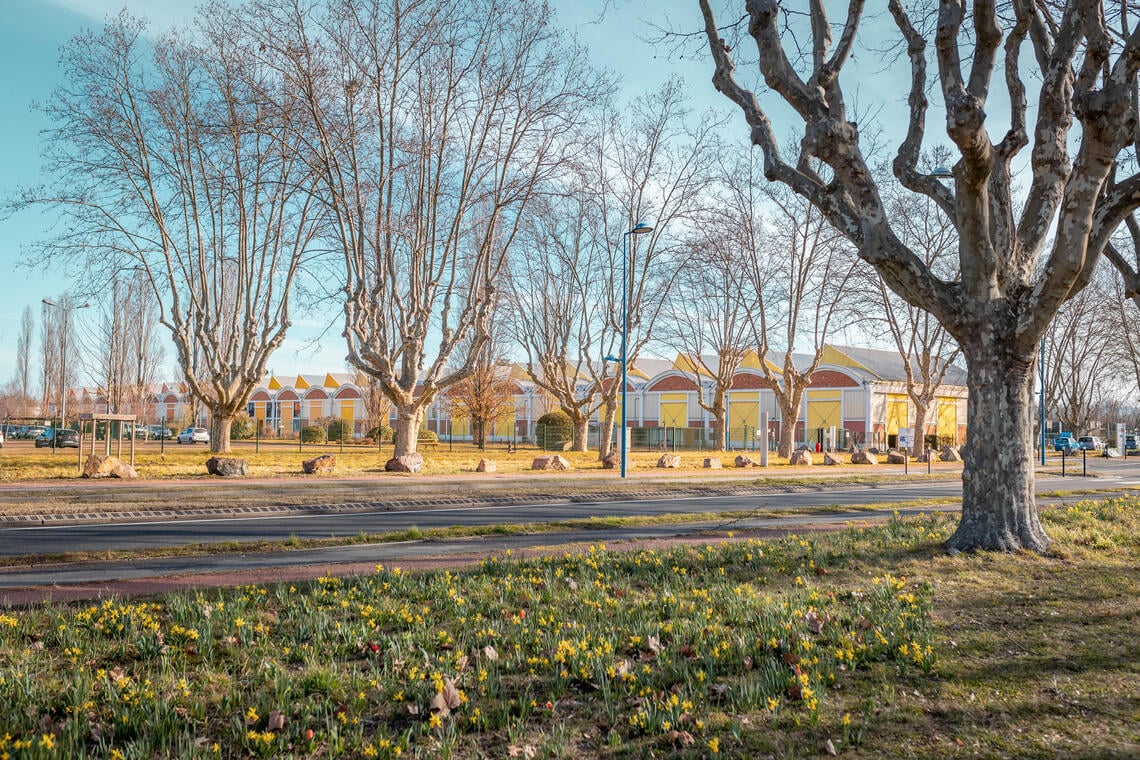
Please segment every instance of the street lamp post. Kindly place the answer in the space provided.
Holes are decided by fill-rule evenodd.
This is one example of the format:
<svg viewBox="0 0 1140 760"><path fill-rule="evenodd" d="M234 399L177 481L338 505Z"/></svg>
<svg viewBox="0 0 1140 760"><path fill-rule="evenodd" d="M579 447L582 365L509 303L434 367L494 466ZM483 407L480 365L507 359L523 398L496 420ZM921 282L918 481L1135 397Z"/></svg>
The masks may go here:
<svg viewBox="0 0 1140 760"><path fill-rule="evenodd" d="M621 352L620 360L621 366L621 437L620 478L627 478L627 418L628 410L627 406L628 350L628 311L629 291L627 241L629 235L638 235L652 232L653 228L641 222L637 222L634 227L622 235L622 317Z"/></svg>
<svg viewBox="0 0 1140 760"><path fill-rule="evenodd" d="M69 304L58 304L45 297L41 302L46 305L60 310L61 315L59 341L60 347L60 430L66 425L66 402L67 388L66 355L67 331L71 312L77 309L89 308L91 304L87 303L77 306ZM53 436L52 447L54 452L58 441L58 429ZM91 435L95 434L93 429Z"/></svg>

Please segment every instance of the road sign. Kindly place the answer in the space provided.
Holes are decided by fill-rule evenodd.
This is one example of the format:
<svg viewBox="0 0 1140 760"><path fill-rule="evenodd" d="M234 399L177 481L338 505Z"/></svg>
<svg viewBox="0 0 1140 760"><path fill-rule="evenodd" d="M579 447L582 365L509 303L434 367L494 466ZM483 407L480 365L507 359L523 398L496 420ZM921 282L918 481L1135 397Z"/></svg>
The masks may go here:
<svg viewBox="0 0 1140 760"><path fill-rule="evenodd" d="M900 448L910 448L914 443L914 429L900 427L898 430L898 444Z"/></svg>

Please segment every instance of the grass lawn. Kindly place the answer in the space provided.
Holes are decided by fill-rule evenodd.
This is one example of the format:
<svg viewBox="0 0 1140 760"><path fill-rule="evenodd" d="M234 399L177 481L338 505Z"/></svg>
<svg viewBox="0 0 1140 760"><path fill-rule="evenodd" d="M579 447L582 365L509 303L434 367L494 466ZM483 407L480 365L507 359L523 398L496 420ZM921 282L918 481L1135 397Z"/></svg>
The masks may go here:
<svg viewBox="0 0 1140 760"><path fill-rule="evenodd" d="M385 462L392 456L392 446L386 443L382 450L358 445L304 445L299 451L297 443L261 442L256 448L250 441L234 443L233 452L226 455L247 459L251 477L301 477L301 461L323 454L337 455L336 476L383 475ZM550 452L526 447L508 455L503 446L489 446L486 452L468 444L450 446L446 442L420 451L424 459L423 475L449 475L473 473L481 457L493 460L501 474L529 473L533 458ZM0 483L77 478L77 450L33 449L29 443L19 441L0 449ZM140 443L136 447L135 466L141 478L152 479L196 477L208 478L204 463L212 455L204 445L184 446L167 443L163 452L155 442ZM681 470L698 471L710 477L739 476L749 472L788 476L833 470L821 467L787 466L787 460L771 455L769 470L742 470L732 467L737 452L680 451ZM572 471L602 471L596 451L584 452L558 452L570 462ZM667 473L677 470L655 470L662 452L630 452L629 467L632 471ZM719 457L726 469L719 471L704 469L701 464L706 457ZM932 470L959 473L962 465L936 463ZM856 467L859 474L874 475L878 467ZM915 474L926 473L926 465L915 463L911 465ZM849 454L836 454L849 467ZM759 462L759 453L743 452ZM124 444L123 457L127 459L128 449ZM95 451L103 452L100 441Z"/></svg>
<svg viewBox="0 0 1140 760"><path fill-rule="evenodd" d="M0 614L0 756L25 757L704 757L797 757L836 754L853 757L1136 757L1140 749L1140 500L1078 503L1043 515L1056 546L1053 555L947 555L938 547L953 525L949 518L894 519L886 526L760 542L731 537L702 546L627 553L599 547L537 559L493 558L472 569L410 574L391 567L360 577L104 602L93 606L43 606Z"/></svg>

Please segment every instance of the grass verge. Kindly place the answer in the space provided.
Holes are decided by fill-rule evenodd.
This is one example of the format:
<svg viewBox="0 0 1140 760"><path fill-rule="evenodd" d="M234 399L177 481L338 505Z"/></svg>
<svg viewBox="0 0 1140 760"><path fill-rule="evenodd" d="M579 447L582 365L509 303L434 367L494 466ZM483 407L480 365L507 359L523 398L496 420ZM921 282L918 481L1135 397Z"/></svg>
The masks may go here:
<svg viewBox="0 0 1140 760"><path fill-rule="evenodd" d="M836 513L838 521L844 512L883 511L930 507L952 504L961 500L930 498L918 500L871 504L838 504L798 508L794 511L765 509L678 513L629 517L592 517L580 519L522 523L507 523L423 529L413 526L403 530L374 533L361 532L350 536L316 539L304 539L293 535L282 541L195 543L180 546L117 550L76 551L64 553L39 553L0 557L0 567L28 567L47 564L101 561L116 561L160 557L261 553L404 541L439 541L491 535L532 535L578 530L595 530L662 525L690 525L694 523L721 523L719 530L730 530L737 521L745 520Z"/></svg>
<svg viewBox="0 0 1140 760"><path fill-rule="evenodd" d="M1127 757L1140 751L1139 502L1129 499L1081 503L1044 513L1056 546L1052 555L945 555L939 548L953 522L942 516L891 520L887 526L763 541L727 541L670 550L617 552L601 547L536 560L490 559L474 569L410 574L388 567L358 578L170 595L146 601L107 600L94 606L46 606L0 615L0 710L6 721L0 751L16 757L648 757L802 757L830 752L853 757Z"/></svg>

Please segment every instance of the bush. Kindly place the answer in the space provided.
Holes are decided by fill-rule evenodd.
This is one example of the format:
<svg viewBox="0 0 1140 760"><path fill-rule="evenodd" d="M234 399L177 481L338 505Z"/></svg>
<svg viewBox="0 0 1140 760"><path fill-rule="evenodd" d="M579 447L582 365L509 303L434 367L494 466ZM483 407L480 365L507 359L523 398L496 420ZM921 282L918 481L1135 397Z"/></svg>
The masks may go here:
<svg viewBox="0 0 1140 760"><path fill-rule="evenodd" d="M303 426L300 431L301 443L325 443L325 428L318 426Z"/></svg>
<svg viewBox="0 0 1140 760"><path fill-rule="evenodd" d="M438 442L438 436L436 432L425 429L419 430L417 438L418 442L429 442L433 443Z"/></svg>
<svg viewBox="0 0 1140 760"><path fill-rule="evenodd" d="M231 422L230 435L232 440L244 440L254 437L255 431L255 425L247 413L243 412L239 412Z"/></svg>
<svg viewBox="0 0 1140 760"><path fill-rule="evenodd" d="M329 441L352 440L353 433L351 421L345 420L339 418L335 418L329 421L327 428L327 436Z"/></svg>
<svg viewBox="0 0 1140 760"><path fill-rule="evenodd" d="M564 411L558 410L541 415L536 424L536 443L545 450L562 450L573 435L573 424L571 418Z"/></svg>
<svg viewBox="0 0 1140 760"><path fill-rule="evenodd" d="M385 424L380 426L371 428L366 434L365 438L370 438L373 442L377 441L388 442L392 442L394 430Z"/></svg>

